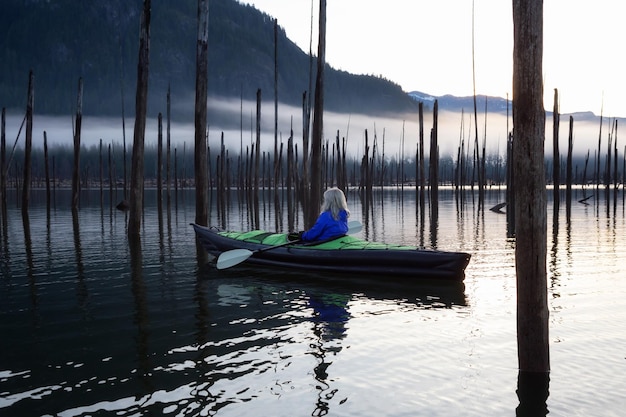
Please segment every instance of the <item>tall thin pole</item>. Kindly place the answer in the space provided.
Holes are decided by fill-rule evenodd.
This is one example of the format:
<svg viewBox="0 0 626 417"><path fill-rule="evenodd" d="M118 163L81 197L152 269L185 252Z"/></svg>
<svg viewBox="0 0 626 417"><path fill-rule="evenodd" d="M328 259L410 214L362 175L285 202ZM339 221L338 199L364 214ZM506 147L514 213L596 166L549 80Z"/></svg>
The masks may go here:
<svg viewBox="0 0 626 417"><path fill-rule="evenodd" d="M29 74L28 95L26 112L25 151L25 158L23 180L24 180L22 194L22 213L27 215L28 211L31 185L31 169L32 161L31 157L32 147L33 112L34 102L34 77L32 69Z"/></svg>
<svg viewBox="0 0 626 417"><path fill-rule="evenodd" d="M550 368L549 353L548 321L546 256L547 248L547 230L544 155L545 123L545 111L543 105L543 79L542 68L543 46L543 0L513 0L514 39L513 92L514 159L513 163L515 181L515 226L516 246L515 251L517 286L517 325L519 372L548 373Z"/></svg>
<svg viewBox="0 0 626 417"><path fill-rule="evenodd" d="M4 106L2 109L0 124L0 204L2 208L2 216L4 216L4 208L6 205L6 141L6 109ZM2 220L5 221L6 219Z"/></svg>
<svg viewBox="0 0 626 417"><path fill-rule="evenodd" d="M166 191L167 209L170 210L171 198L171 136L170 132L171 122L171 100L170 87L168 84L167 99L167 116L166 139Z"/></svg>
<svg viewBox="0 0 626 417"><path fill-rule="evenodd" d="M558 89L554 89L553 118L553 200L554 210L558 212L560 200L559 190L560 186L560 163L559 140L559 129L560 121L559 106Z"/></svg>
<svg viewBox="0 0 626 417"><path fill-rule="evenodd" d="M137 83L135 107L135 119L131 168L130 204L128 230L129 237L138 238L140 234L141 220L143 201L144 159L144 147L147 107L149 64L151 5L151 0L144 0L140 26L140 31L139 54L137 72Z"/></svg>
<svg viewBox="0 0 626 417"><path fill-rule="evenodd" d="M311 186L307 220L304 227L308 228L312 226L318 214L321 202L322 182L322 150L324 95L325 40L326 33L326 0L320 0L319 17L319 31L317 73L315 90L314 111L312 135L311 148Z"/></svg>
<svg viewBox="0 0 626 417"><path fill-rule="evenodd" d="M122 44L120 37L120 77L121 99L122 126L123 148L123 173L124 177L123 184L123 197L125 201L128 197L127 190L127 155L126 140L125 117L125 108L124 85L124 66Z"/></svg>
<svg viewBox="0 0 626 417"><path fill-rule="evenodd" d="M206 225L208 221L208 183L207 160L207 140L206 136L207 128L207 100L208 78L208 38L209 16L209 0L198 0L198 24L196 56L196 86L195 109L195 144L194 161L195 171L196 213L195 220L197 224ZM198 251L199 254L203 252Z"/></svg>

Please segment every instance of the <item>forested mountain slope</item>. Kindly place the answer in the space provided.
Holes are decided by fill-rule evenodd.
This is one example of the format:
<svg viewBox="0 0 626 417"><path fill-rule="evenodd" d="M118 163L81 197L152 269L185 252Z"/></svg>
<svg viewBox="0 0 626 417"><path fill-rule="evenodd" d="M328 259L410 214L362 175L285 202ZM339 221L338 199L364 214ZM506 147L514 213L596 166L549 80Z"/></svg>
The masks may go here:
<svg viewBox="0 0 626 417"><path fill-rule="evenodd" d="M25 108L28 73L32 69L35 76L35 112L49 114L67 114L75 109L78 80L82 76L84 84L83 113L95 115L120 115L123 91L126 114L133 115L141 0L2 0L0 17L0 106L12 109ZM210 0L209 56L209 96L214 97L228 97L255 101L257 89L261 89L263 100L274 100L274 19L250 6L231 0ZM167 88L171 88L173 114L192 119L195 76L195 57L197 0L177 0L173 1L152 1L149 100L150 115L165 111ZM351 74L328 67L325 73L325 109L350 113L380 114L413 111L417 105L397 84L379 77ZM303 93L309 90L311 61L308 55L287 38L283 28L278 28L278 95L281 102L301 107Z"/></svg>

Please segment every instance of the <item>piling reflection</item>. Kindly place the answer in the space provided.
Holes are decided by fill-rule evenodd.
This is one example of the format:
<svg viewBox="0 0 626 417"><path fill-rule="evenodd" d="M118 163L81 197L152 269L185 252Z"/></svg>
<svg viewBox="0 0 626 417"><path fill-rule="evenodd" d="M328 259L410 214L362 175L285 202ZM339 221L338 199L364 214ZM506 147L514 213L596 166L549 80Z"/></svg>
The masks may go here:
<svg viewBox="0 0 626 417"><path fill-rule="evenodd" d="M152 392L152 380L150 376L152 369L148 344L149 334L149 313L147 297L147 291L144 280L143 271L143 259L140 236L128 236L130 258L131 287L134 303L134 322L137 327L137 334L136 343L138 367L139 369L138 375L144 386L147 392Z"/></svg>
<svg viewBox="0 0 626 417"><path fill-rule="evenodd" d="M6 263L6 267L8 270L9 252L9 244L8 227L7 212L6 201L4 198L0 198L0 209L1 213L0 220L0 230L1 238L0 242L2 242L1 247L3 255L1 259L2 263Z"/></svg>
<svg viewBox="0 0 626 417"><path fill-rule="evenodd" d="M520 371L518 374L518 382L517 395L520 403L516 409L516 417L540 417L548 414L547 400L549 396L549 373L544 373L524 372Z"/></svg>
<svg viewBox="0 0 626 417"><path fill-rule="evenodd" d="M553 297L558 297L560 296L558 291L560 274L559 265L560 260L559 257L559 214L558 205L555 205L553 209L552 240L552 244L549 255L549 279L551 292Z"/></svg>
<svg viewBox="0 0 626 417"><path fill-rule="evenodd" d="M31 236L30 219L27 211L22 211L22 219L24 235L24 244L26 259L26 271L29 285L31 302L35 325L38 326L40 322L38 286L35 277L35 271Z"/></svg>
<svg viewBox="0 0 626 417"><path fill-rule="evenodd" d="M85 270L83 260L83 253L81 243L78 211L73 208L72 213L73 236L76 261L76 287L78 304L81 311L86 314L88 311L88 290L86 285Z"/></svg>

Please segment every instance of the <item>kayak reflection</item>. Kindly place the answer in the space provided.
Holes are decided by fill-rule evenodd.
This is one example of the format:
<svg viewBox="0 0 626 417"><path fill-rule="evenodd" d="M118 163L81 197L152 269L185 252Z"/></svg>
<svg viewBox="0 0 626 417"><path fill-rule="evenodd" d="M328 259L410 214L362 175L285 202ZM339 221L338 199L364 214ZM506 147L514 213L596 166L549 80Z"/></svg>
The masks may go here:
<svg viewBox="0 0 626 417"><path fill-rule="evenodd" d="M351 390L346 390L345 369L345 354L353 352L350 347L356 348L351 328L351 321L372 314L380 315L394 310L413 311L439 309L464 309L467 304L463 286L426 283L407 285L379 285L375 285L368 281L359 281L351 277L346 282L331 274L297 273L280 269L246 267L219 271L208 265L202 275L204 284L214 289L214 295L206 298L213 324L210 331L213 349L230 350L219 354L220 358L250 358L247 362L260 364L254 370L250 368L241 369L241 363L221 362L215 366L219 369L232 369L232 375L238 375L235 386L248 386L246 391L224 392L225 398L216 398L214 408L219 408L219 403L248 401L248 396L270 387L274 395L316 395L310 399L311 415L330 415L332 410L349 400ZM308 369L292 369L295 357L309 356L315 360ZM261 378L270 369L273 378L271 384ZM217 376L210 371L203 377L212 380ZM254 384L249 386L248 373L254 374ZM224 382L213 381L216 386L223 386ZM373 306L374 310L362 309L366 305ZM307 401L302 401L302 406L307 408ZM266 410L269 416L273 410ZM254 344L254 352L249 351Z"/></svg>

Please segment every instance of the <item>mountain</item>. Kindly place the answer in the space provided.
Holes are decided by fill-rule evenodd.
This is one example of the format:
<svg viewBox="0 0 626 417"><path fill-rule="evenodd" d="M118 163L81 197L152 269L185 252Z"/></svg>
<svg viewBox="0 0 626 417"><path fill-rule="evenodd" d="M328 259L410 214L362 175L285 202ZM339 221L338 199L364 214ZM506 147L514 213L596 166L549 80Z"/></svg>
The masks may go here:
<svg viewBox="0 0 626 417"><path fill-rule="evenodd" d="M439 109L443 109L451 111L458 111L473 112L474 106L474 96L459 97L451 95L434 96L418 91L412 91L407 94L416 102L422 102L432 108L435 100L437 100ZM512 101L499 97L480 95L476 95L476 107L479 112L484 112L486 103L488 112L504 113L512 110Z"/></svg>
<svg viewBox="0 0 626 417"><path fill-rule="evenodd" d="M25 108L29 69L34 71L35 82L35 112L49 114L66 114L75 111L78 78L84 79L83 114L120 115L122 99L128 116L133 113L137 67L139 20L142 7L142 0L118 0L96 1L74 0L3 0L0 28L0 107L19 109ZM209 95L214 98L230 98L255 101L258 88L262 91L263 100L273 102L274 92L274 19L251 6L232 0L211 0L209 15ZM197 0L152 1L150 51L149 116L165 111L167 92L171 88L172 115L183 118L192 119L195 81L195 54L197 22ZM332 111L371 114L400 113L416 110L416 103L396 84L383 78L369 75L356 75L334 69L327 64L325 71L325 108ZM308 91L315 64L305 52L287 38L284 29L277 26L278 97L281 102L301 108L304 93Z"/></svg>

